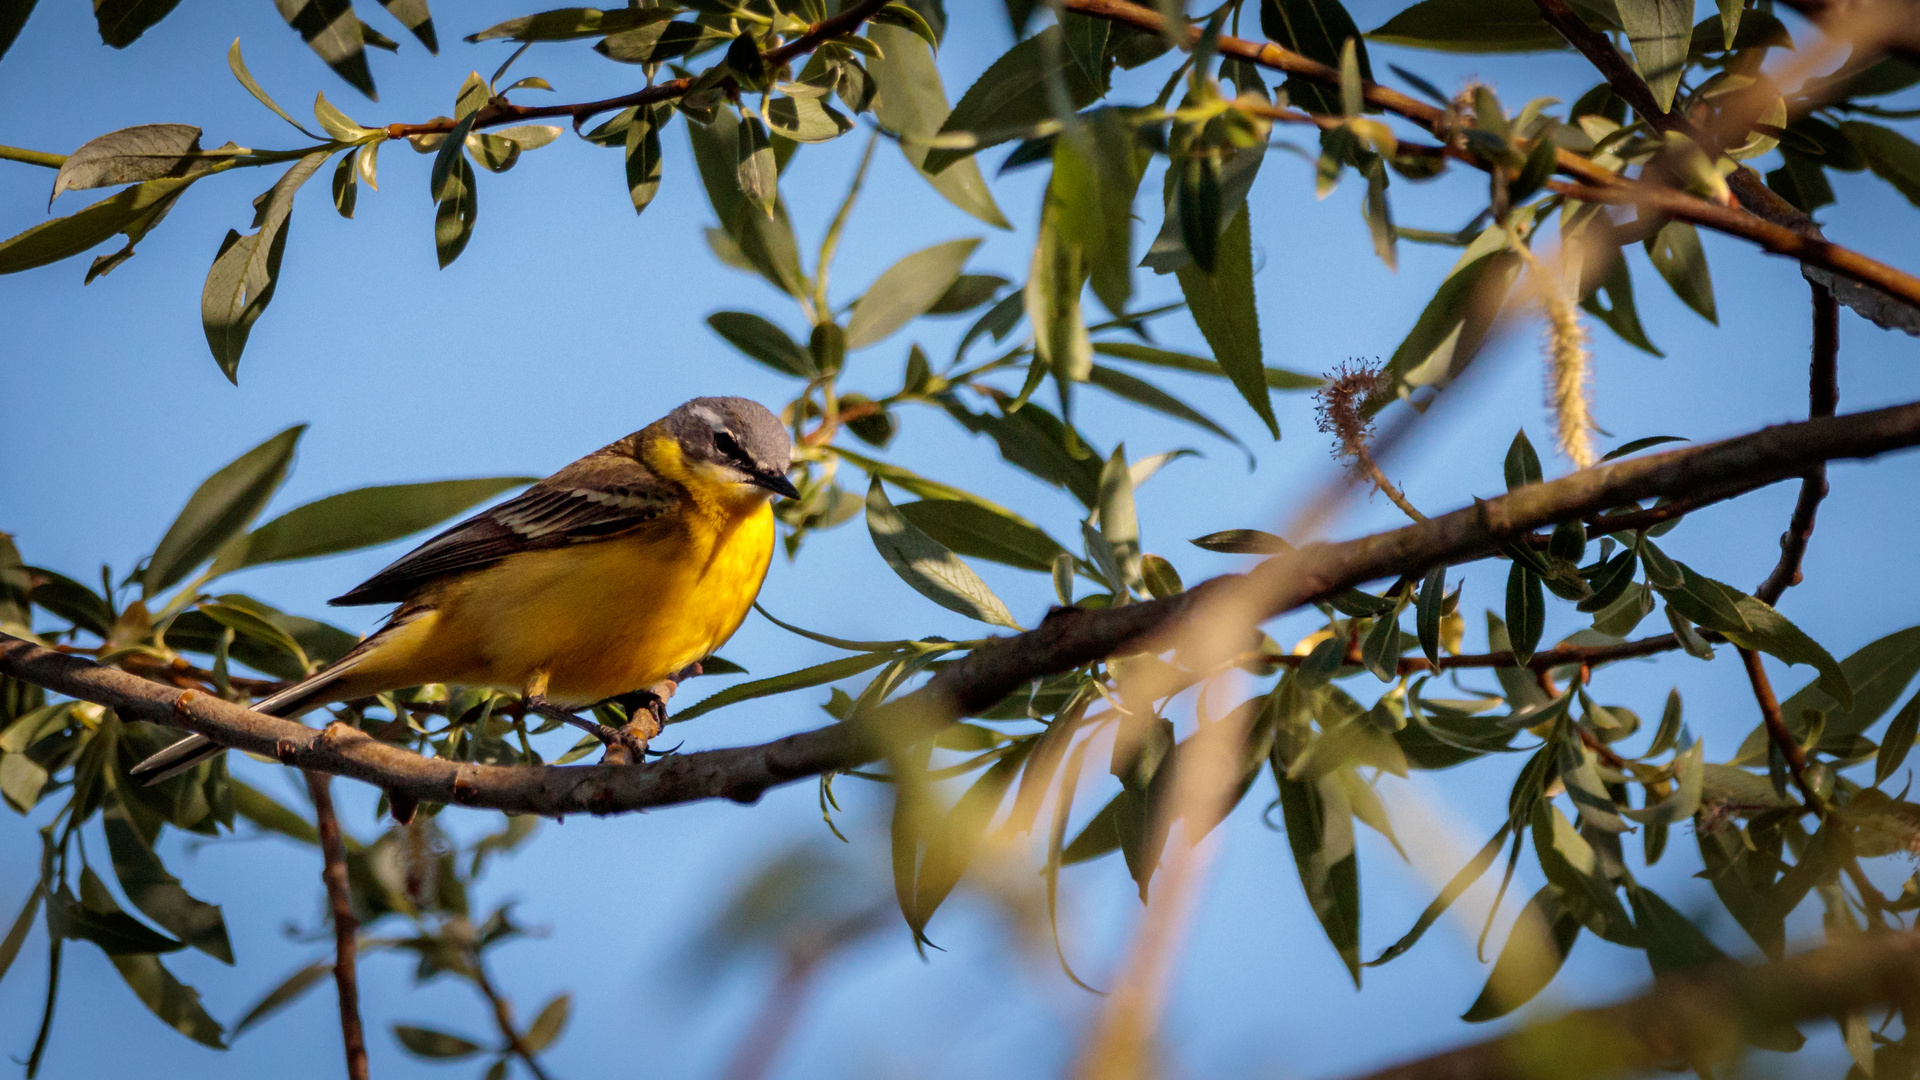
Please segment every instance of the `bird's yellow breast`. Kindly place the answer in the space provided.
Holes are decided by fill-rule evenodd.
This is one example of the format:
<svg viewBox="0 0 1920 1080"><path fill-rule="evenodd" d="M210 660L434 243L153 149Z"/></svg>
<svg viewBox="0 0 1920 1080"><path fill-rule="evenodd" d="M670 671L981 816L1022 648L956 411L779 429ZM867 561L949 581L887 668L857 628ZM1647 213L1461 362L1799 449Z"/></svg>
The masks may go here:
<svg viewBox="0 0 1920 1080"><path fill-rule="evenodd" d="M352 682L390 681L400 668L409 673L408 683L437 682L521 689L543 672L548 680L547 697L556 704L578 707L649 686L713 652L737 630L758 593L770 561L775 536L771 509L762 497L752 508L695 499L661 523L625 537L509 556L491 568L454 580L426 602L430 609L390 633L395 640L353 672Z"/></svg>

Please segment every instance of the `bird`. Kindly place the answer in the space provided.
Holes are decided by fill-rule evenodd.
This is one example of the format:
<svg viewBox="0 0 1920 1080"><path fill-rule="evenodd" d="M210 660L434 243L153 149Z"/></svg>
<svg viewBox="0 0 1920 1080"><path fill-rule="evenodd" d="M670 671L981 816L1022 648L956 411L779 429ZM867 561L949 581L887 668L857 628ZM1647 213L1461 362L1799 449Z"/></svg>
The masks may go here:
<svg viewBox="0 0 1920 1080"><path fill-rule="evenodd" d="M384 624L337 661L256 704L255 711L290 719L322 706L431 682L519 691L529 711L574 723L612 744L620 732L574 715L575 710L650 687L710 655L736 632L761 589L775 544L771 497L798 498L790 477L792 441L780 419L759 403L742 397L701 397L688 401L647 427L594 451L508 500L450 527L330 603L339 606L398 603ZM130 775L151 785L185 771L226 748L196 733L136 764Z"/></svg>

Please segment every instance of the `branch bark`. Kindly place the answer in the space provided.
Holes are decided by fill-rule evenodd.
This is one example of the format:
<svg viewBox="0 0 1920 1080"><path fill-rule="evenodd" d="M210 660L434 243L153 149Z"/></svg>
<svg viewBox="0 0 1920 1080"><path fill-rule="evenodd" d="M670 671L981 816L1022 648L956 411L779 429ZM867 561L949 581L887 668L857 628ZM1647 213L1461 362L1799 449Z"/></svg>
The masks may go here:
<svg viewBox="0 0 1920 1080"><path fill-rule="evenodd" d="M1623 1003L1575 1012L1492 1039L1376 1072L1360 1080L1591 1080L1696 1062L1717 1062L1737 1052L1746 1033L1775 1030L1800 1021L1827 1019L1874 1005L1896 1005L1913 1010L1920 1001L1920 936L1904 933L1868 933L1773 964L1751 967L1727 961L1696 973L1659 977L1648 993Z"/></svg>
<svg viewBox="0 0 1920 1080"><path fill-rule="evenodd" d="M115 708L125 718L183 727L237 748L273 757L288 765L351 777L419 800L552 816L583 812L605 814L714 798L751 802L772 787L827 771L850 769L999 701L1034 680L1111 656L1156 650L1202 600L1213 603L1224 625L1255 624L1353 585L1489 555L1535 529L1660 496L1688 496L1701 505L1804 474L1812 462L1871 456L1920 444L1920 403L1780 425L1731 439L1604 465L1518 490L1417 524L1344 542L1313 544L1266 560L1246 574L1216 578L1178 596L1101 610L1056 609L1032 632L993 640L946 667L922 688L873 711L864 720L807 731L760 745L682 754L643 766L507 767L428 759L338 722L322 730L257 713L204 693L177 690L0 634L0 671L59 693Z"/></svg>
<svg viewBox="0 0 1920 1080"><path fill-rule="evenodd" d="M1623 179L1564 149L1556 157L1557 168L1579 183L1553 186L1562 193L1590 201L1649 206L1663 214L1755 242L1768 251L1800 260L1811 274L1832 273L1846 279L1838 290L1841 301L1880 325L1920 335L1920 279L1823 239L1808 218L1767 188L1750 169L1739 169L1729 181L1747 210L1722 207L1682 192ZM1339 86L1338 70L1269 42L1256 42L1223 35L1218 41L1218 52L1330 86ZM1367 103L1417 123L1445 141L1450 141L1445 110L1377 83L1364 82L1361 95ZM1158 12L1125 0L1062 0L1063 9L1162 33L1163 19ZM1698 134L1687 120L1653 109L1651 94L1629 67L1631 82L1615 89L1634 104L1632 84L1637 84L1649 115L1670 126L1685 124L1688 131ZM1614 46L1575 18L1578 28L1599 39L1607 54L1625 65ZM1448 154L1484 170L1490 164L1449 145ZM1189 28L1189 43L1198 39L1201 29ZM1557 2L1564 8L1564 0L1544 0L1542 8Z"/></svg>
<svg viewBox="0 0 1920 1080"><path fill-rule="evenodd" d="M1805 476L1787 529L1780 539L1782 553L1773 571L1753 594L1773 606L1786 589L1801 582L1801 566L1814 528L1818 507L1828 492L1825 464L1812 467ZM1838 327L1838 307L1832 290L1812 282L1812 340L1809 379L1809 417L1829 417L1835 415L1839 392L1837 380Z"/></svg>
<svg viewBox="0 0 1920 1080"><path fill-rule="evenodd" d="M322 771L306 770L305 778L316 812L316 825L323 861L322 879L327 893L336 942L335 979L348 1080L368 1080L368 1058L358 1004L356 959L358 924L353 912L342 835L330 793L331 776Z"/></svg>

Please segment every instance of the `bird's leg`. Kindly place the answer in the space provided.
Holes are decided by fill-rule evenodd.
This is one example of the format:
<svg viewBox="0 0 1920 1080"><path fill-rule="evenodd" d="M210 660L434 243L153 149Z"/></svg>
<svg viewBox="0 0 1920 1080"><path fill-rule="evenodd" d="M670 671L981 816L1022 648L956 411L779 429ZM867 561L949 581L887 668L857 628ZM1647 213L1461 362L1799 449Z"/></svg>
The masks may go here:
<svg viewBox="0 0 1920 1080"><path fill-rule="evenodd" d="M701 674L701 665L696 662L648 688L631 692L613 699L625 709L630 720L621 731L639 742L641 750L662 730L667 718L666 703L674 695L680 682Z"/></svg>
<svg viewBox="0 0 1920 1080"><path fill-rule="evenodd" d="M523 705L530 712L580 728L601 741L607 748L607 763L629 763L640 758L646 747L645 740L636 738L623 729L616 729L551 703L544 697L548 682L546 672L540 672L530 681L523 692Z"/></svg>

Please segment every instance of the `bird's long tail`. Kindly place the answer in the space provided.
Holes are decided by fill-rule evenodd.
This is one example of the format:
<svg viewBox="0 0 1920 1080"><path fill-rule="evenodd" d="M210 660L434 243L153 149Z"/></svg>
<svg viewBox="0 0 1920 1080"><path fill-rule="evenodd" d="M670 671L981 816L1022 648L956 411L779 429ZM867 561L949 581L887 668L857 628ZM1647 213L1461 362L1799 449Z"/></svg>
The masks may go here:
<svg viewBox="0 0 1920 1080"><path fill-rule="evenodd" d="M329 689L354 667L367 643L321 671L263 700L252 707L254 711L273 716L291 718L327 702ZM189 770L224 751L225 747L199 734L193 734L153 754L133 767L128 775L147 785L158 783Z"/></svg>

